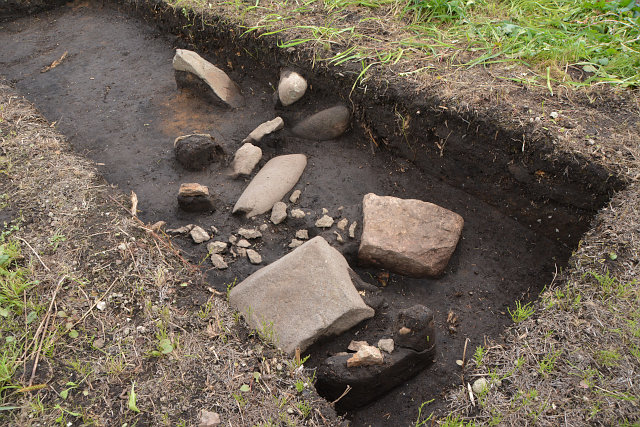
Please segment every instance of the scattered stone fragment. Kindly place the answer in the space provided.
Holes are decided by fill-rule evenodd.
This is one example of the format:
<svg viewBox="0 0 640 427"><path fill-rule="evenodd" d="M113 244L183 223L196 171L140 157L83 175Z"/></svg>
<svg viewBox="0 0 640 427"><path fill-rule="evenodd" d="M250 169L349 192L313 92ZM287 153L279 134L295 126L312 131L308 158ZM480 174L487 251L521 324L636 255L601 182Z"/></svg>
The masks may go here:
<svg viewBox="0 0 640 427"><path fill-rule="evenodd" d="M268 229L268 225L266 224L261 224L259 228L261 232L266 232Z"/></svg>
<svg viewBox="0 0 640 427"><path fill-rule="evenodd" d="M357 222L355 221L349 226L349 230L348 233L350 238L353 239L355 238L355 231L357 226Z"/></svg>
<svg viewBox="0 0 640 427"><path fill-rule="evenodd" d="M247 239L255 239L260 238L262 237L262 233L256 229L240 228L237 233L241 236Z"/></svg>
<svg viewBox="0 0 640 427"><path fill-rule="evenodd" d="M203 409L201 412L198 427L214 427L220 424L221 420L219 414L215 412L211 412Z"/></svg>
<svg viewBox="0 0 640 427"><path fill-rule="evenodd" d="M308 230L304 229L300 230L297 230L295 234L296 239L307 240L309 239Z"/></svg>
<svg viewBox="0 0 640 427"><path fill-rule="evenodd" d="M300 246L305 242L297 239L292 239L292 240L288 246L289 248L294 249Z"/></svg>
<svg viewBox="0 0 640 427"><path fill-rule="evenodd" d="M150 226L150 230L154 232L158 232L159 231L164 227L166 226L166 222L164 221L157 221L157 222Z"/></svg>
<svg viewBox="0 0 640 427"><path fill-rule="evenodd" d="M293 127L292 132L299 137L312 140L329 140L337 137L344 133L347 129L349 124L350 114L349 110L344 106L336 106L317 113L305 119Z"/></svg>
<svg viewBox="0 0 640 427"><path fill-rule="evenodd" d="M261 141L263 137L274 132L278 131L284 127L284 122L281 117L277 117L270 121L265 122L261 124L248 135L242 142L245 143L256 143Z"/></svg>
<svg viewBox="0 0 640 427"><path fill-rule="evenodd" d="M168 233L179 234L186 234L190 232L190 231L196 226L192 224L188 224L188 225L174 229L168 229L167 231Z"/></svg>
<svg viewBox="0 0 640 427"><path fill-rule="evenodd" d="M177 198L180 208L186 211L195 212L210 211L214 210L214 206L213 199L209 193L208 187L195 183L183 183L180 187L178 196Z"/></svg>
<svg viewBox="0 0 640 427"><path fill-rule="evenodd" d="M231 290L229 297L230 304L243 313L248 324L253 328L262 328L268 324L277 346L290 355L295 353L296 348L304 351L319 338L339 334L374 315L374 310L365 305L353 284L349 275L349 267L345 258L322 238L318 236L276 261L254 273Z"/></svg>
<svg viewBox="0 0 640 427"><path fill-rule="evenodd" d="M378 348L387 353L392 353L394 349L394 340L390 338L386 338L388 339L380 339L378 342Z"/></svg>
<svg viewBox="0 0 640 427"><path fill-rule="evenodd" d="M226 251L227 247L227 243L220 241L215 241L207 244L207 249L210 254L218 254L223 253Z"/></svg>
<svg viewBox="0 0 640 427"><path fill-rule="evenodd" d="M237 243L238 239L238 237L234 235L230 235L232 236L229 236L228 241L233 245L235 245Z"/></svg>
<svg viewBox="0 0 640 427"><path fill-rule="evenodd" d="M299 190L294 190L289 199L291 203L297 203L301 194L301 191Z"/></svg>
<svg viewBox="0 0 640 427"><path fill-rule="evenodd" d="M307 87L307 82L301 75L294 71L290 70L282 70L278 87L278 96L283 106L287 106L292 104L301 98L305 94Z"/></svg>
<svg viewBox="0 0 640 427"><path fill-rule="evenodd" d="M212 232L212 233L217 234L219 234L219 231L215 226L211 225L210 228Z"/></svg>
<svg viewBox="0 0 640 427"><path fill-rule="evenodd" d="M254 250L252 249L246 249L246 254L251 264L261 264L262 262L262 258L260 254Z"/></svg>
<svg viewBox="0 0 640 427"><path fill-rule="evenodd" d="M338 229L344 231L346 228L349 222L350 221L346 218L342 218L339 222L338 220L337 227Z"/></svg>
<svg viewBox="0 0 640 427"><path fill-rule="evenodd" d="M104 311L106 308L106 302L104 301L100 301L96 304L96 308L101 311Z"/></svg>
<svg viewBox="0 0 640 427"><path fill-rule="evenodd" d="M226 73L204 59L199 55L192 51L181 49L177 49L173 61L173 67L176 71L176 81L179 87L185 87L193 89L199 93L203 92L200 88L199 82L193 78L195 75L205 83L214 92L216 98L233 108L239 107L243 105L244 101L239 88L226 74Z"/></svg>
<svg viewBox="0 0 640 427"><path fill-rule="evenodd" d="M363 346L369 346L368 342L366 341L359 341L353 340L349 343L348 348L348 350L355 352L359 351Z"/></svg>
<svg viewBox="0 0 640 427"><path fill-rule="evenodd" d="M236 151L231 165L232 171L231 175L235 177L241 175L250 175L263 156L261 148L249 143L245 143Z"/></svg>
<svg viewBox="0 0 640 427"><path fill-rule="evenodd" d="M202 170L214 162L218 161L224 157L224 150L220 144L209 134L191 134L178 137L174 142L174 148L176 159L186 170L197 171Z"/></svg>
<svg viewBox="0 0 640 427"><path fill-rule="evenodd" d="M276 202L280 201L284 197L297 182L306 166L307 160L305 154L291 154L276 157L268 161L249 184L234 206L233 213L240 212L245 212L248 218L264 213L270 210Z"/></svg>
<svg viewBox="0 0 640 427"><path fill-rule="evenodd" d="M329 228L333 225L334 221L335 220L331 217L327 215L323 215L322 217L315 222L315 226L319 228Z"/></svg>
<svg viewBox="0 0 640 427"><path fill-rule="evenodd" d="M245 257L247 252L247 249L245 248L237 247L236 249L238 257Z"/></svg>
<svg viewBox="0 0 640 427"><path fill-rule="evenodd" d="M329 209L323 208L322 209L322 214L324 215L328 214L329 211L327 210Z"/></svg>
<svg viewBox="0 0 640 427"><path fill-rule="evenodd" d="M287 215L287 205L283 202L276 202L273 206L271 211L271 215L270 219L273 224L279 224L286 219Z"/></svg>
<svg viewBox="0 0 640 427"><path fill-rule="evenodd" d="M245 239L240 239L236 244L238 247L243 248L249 248L251 245L251 243Z"/></svg>
<svg viewBox="0 0 640 427"><path fill-rule="evenodd" d="M212 263L215 268L220 269L224 269L228 268L228 266L224 259L220 254L216 253L212 253L210 257Z"/></svg>
<svg viewBox="0 0 640 427"><path fill-rule="evenodd" d="M474 381L473 385L472 386L472 391L477 395L479 395L485 392L488 388L489 384L487 380L483 377L481 377Z"/></svg>
<svg viewBox="0 0 640 427"><path fill-rule="evenodd" d="M195 226L191 229L190 234L194 242L198 244L206 241L210 240L210 236L209 235L205 230L198 226Z"/></svg>
<svg viewBox="0 0 640 427"><path fill-rule="evenodd" d="M342 236L339 232L335 231L334 230L334 234L336 235L336 241L339 243L344 243L344 240Z"/></svg>
<svg viewBox="0 0 640 427"><path fill-rule="evenodd" d="M464 221L460 215L431 203L410 199L403 199L387 196L378 196L369 192L363 200L364 226L358 256L361 261L405 275L417 277L436 277L442 274L459 240Z"/></svg>
<svg viewBox="0 0 640 427"><path fill-rule="evenodd" d="M368 345L363 345L352 357L347 360L347 367L350 368L354 367L363 366L379 365L383 364L383 356L379 349L376 347Z"/></svg>
<svg viewBox="0 0 640 427"><path fill-rule="evenodd" d="M422 305L416 305L399 311L395 320L394 329L398 334L394 336L394 341L396 345L401 347L410 348L416 351L422 351L434 345L435 341L435 333L434 318L432 310Z"/></svg>
<svg viewBox="0 0 640 427"><path fill-rule="evenodd" d="M305 217L305 212L300 209L293 209L291 212L291 217L293 218L300 219Z"/></svg>

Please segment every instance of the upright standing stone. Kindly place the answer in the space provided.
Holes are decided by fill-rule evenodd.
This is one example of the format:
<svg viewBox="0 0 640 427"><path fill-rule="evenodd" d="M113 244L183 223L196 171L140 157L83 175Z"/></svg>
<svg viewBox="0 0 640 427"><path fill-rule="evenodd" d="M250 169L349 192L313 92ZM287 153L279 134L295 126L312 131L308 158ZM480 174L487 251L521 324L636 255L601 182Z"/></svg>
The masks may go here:
<svg viewBox="0 0 640 427"><path fill-rule="evenodd" d="M289 354L294 354L297 347L303 351L321 337L339 334L351 328L363 320L374 316L374 310L365 305L353 284L349 275L349 266L343 256L319 236L304 244L275 262L257 271L231 290L229 296L230 304L243 313L250 327L260 330L267 336L272 336L275 344Z"/></svg>
<svg viewBox="0 0 640 427"><path fill-rule="evenodd" d="M283 106L287 106L292 104L301 98L305 94L307 87L307 81L301 75L294 71L290 70L282 70L278 88L278 96Z"/></svg>
<svg viewBox="0 0 640 427"><path fill-rule="evenodd" d="M391 270L400 274L417 277L435 277L442 274L459 241L464 221L460 215L434 204L412 199L403 199L387 196L378 196L371 193L364 196L363 203L363 231L358 255L359 259L367 263Z"/></svg>
<svg viewBox="0 0 640 427"><path fill-rule="evenodd" d="M248 218L264 213L270 210L276 202L280 201L291 189L297 182L306 166L307 160L305 155L301 154L291 154L276 157L268 161L249 184L236 203L233 209L233 213L240 212L245 212Z"/></svg>
<svg viewBox="0 0 640 427"><path fill-rule="evenodd" d="M215 97L231 107L236 108L244 105L244 99L238 86L228 77L226 73L204 59L195 52L182 49L177 49L173 61L173 67L176 71L176 81L180 87L187 87L199 92L200 88L197 81L194 81L193 76L197 77L209 87L215 95Z"/></svg>

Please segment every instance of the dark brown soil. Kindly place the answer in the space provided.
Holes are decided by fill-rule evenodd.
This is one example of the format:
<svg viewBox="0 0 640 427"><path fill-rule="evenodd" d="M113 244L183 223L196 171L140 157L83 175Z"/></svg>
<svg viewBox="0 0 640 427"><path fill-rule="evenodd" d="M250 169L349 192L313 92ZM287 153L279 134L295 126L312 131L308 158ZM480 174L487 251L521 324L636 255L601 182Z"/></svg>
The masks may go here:
<svg viewBox="0 0 640 427"><path fill-rule="evenodd" d="M411 128L452 138L444 158L426 152L408 160L376 147L371 136L381 141L395 132L395 112L364 97L356 105L348 103L348 91L331 90L330 79L306 73L312 87L302 100L287 110L274 110L272 95L279 76L279 68L254 61L249 52L232 45L218 51L206 46L190 46L227 72L241 87L248 103L240 110L227 110L177 90L171 65L175 47L190 47L182 37L171 36L136 17L114 9L90 4L78 4L0 25L0 64L3 74L65 134L76 150L95 162L105 179L125 192L135 192L139 200L140 218L147 223L165 220L169 229L191 223L219 229L218 237L225 240L241 226L270 224L256 248L267 265L287 252L286 247L298 229L309 228L311 238L320 231L312 226L324 207L336 218L343 216L362 224L360 203L367 192L430 201L459 213L466 220L461 241L442 279L413 279L391 274L383 293L389 307L351 332L311 348L311 365L318 365L329 353L344 351L351 338L377 340L394 312L420 302L435 310L438 329L436 364L369 406L348 413L354 425L409 425L415 421L419 404L432 398L436 401L424 410L443 409L442 393L460 382L461 371L454 361L461 358L468 337L468 355L488 337L497 337L511 320L507 310L515 301L533 299L564 263L599 204L606 200L609 188L603 183L589 194L587 182L555 184L532 172L550 166L537 159L532 170L508 162L512 135L496 133L496 141L463 152L463 129L443 120L434 130L428 120ZM303 191L299 207L314 213L303 220L288 219L283 225L273 226L264 215L251 220L231 215L231 208L249 180L230 180L227 169L217 164L202 172L187 172L174 160L173 140L184 133L207 132L221 140L229 160L245 136L257 125L280 114L286 121L285 131L263 143L263 163L278 154L305 153L310 160L297 188ZM367 122L355 122L347 134L335 141L311 142L294 137L286 130L300 118L340 102L352 105L357 118L366 110ZM198 182L208 186L217 198L217 210L211 215L189 214L178 210L176 196L181 182ZM259 268L240 258L226 271L208 270L210 284L222 292L235 279L240 281ZM336 242L333 230L322 235L340 250L363 279L380 287L379 271L362 268L356 263L357 241ZM193 245L187 238L176 238L190 260L208 267L205 245ZM208 299L207 287L179 290L183 307L196 307ZM43 74L42 69L63 56L64 51L69 53L59 65ZM391 144L394 152L411 152L409 140L406 147ZM412 95L399 93L410 105ZM495 148L503 137L505 150ZM457 322L446 322L452 311ZM367 123L376 123L369 135Z"/></svg>

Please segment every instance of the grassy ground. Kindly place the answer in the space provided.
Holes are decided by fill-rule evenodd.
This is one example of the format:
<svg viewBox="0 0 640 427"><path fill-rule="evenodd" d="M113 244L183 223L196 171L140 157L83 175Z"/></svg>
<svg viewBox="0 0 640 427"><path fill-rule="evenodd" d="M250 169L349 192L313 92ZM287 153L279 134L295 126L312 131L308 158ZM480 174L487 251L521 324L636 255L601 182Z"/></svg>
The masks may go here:
<svg viewBox="0 0 640 427"><path fill-rule="evenodd" d="M131 202L108 186L97 176L93 165L71 153L64 139L24 101L0 83L0 179L2 183L0 249L0 425L197 425L202 410L218 413L226 425L307 425L334 424L333 411L315 393L301 361L285 357L248 333L240 317L229 308L225 295L212 291L204 304L180 304L180 289L203 286L203 279L198 267L185 263L161 230L154 231L129 213Z"/></svg>

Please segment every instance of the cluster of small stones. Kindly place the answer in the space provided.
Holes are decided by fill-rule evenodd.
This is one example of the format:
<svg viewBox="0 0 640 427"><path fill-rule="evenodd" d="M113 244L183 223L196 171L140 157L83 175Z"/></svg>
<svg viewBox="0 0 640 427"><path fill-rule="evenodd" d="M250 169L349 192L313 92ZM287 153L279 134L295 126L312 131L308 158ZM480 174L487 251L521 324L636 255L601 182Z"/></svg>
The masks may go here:
<svg viewBox="0 0 640 427"><path fill-rule="evenodd" d="M340 333L366 318L373 316L373 309L365 305L349 277L352 272L344 258L320 237L309 240L309 229L298 229L288 246L293 251L279 260L259 270L233 289L230 302L243 312L251 326L253 316L276 323L276 337L283 338L285 351L302 350L327 333ZM455 213L427 202L368 194L363 197L363 219L358 258L364 264L415 277L437 277L442 275L459 240L463 225L463 219ZM272 158L257 172L235 204L233 213L243 212L248 219L269 212L270 223L277 225L290 219L299 220L316 213L304 211L297 205L303 193L298 189L292 191L306 167L307 159L304 154L289 154ZM283 312L273 313L277 302L265 305L266 312L258 312L251 300L268 287L269 279L277 284L292 281L295 292L299 291L300 274L313 277L313 273L325 274L321 263L316 271L290 272L292 264L298 269L312 269L318 258L340 268L332 273L340 284L334 297L323 303L330 305L341 295L349 295L350 304L333 306L331 314L314 316L325 320L333 316L343 324L338 329L334 323L318 325L312 323L298 326L302 333L291 335L290 325L310 321L309 310L324 310L313 306L289 307L292 317L282 319ZM423 324L433 321L421 307L408 314L408 320L393 332L395 339L384 337L374 346L362 341L353 341L347 350L346 369L385 365L385 353L394 362L394 351L399 345L404 353L397 360L402 360L407 351L425 351L425 340L433 339L433 331ZM173 62L178 86L198 90L208 88L206 95L231 108L240 108L245 102L239 87L221 70L191 51L177 49ZM216 238L217 230L211 226L209 231L197 225L191 224L168 232L189 234L196 244L206 243L212 264L216 269L226 269L235 259L246 257L251 264L262 264L262 258L252 242L262 238L261 229L241 228L226 239ZM346 107L339 105L313 114L292 126L289 131L297 137L313 140L335 139L349 129L350 113ZM177 162L187 169L202 170L211 163L224 159L224 151L217 140L206 134L178 136L174 144ZM230 163L230 177L250 176L263 157L260 143L264 137L286 128L283 119L277 116L255 128L241 143ZM196 183L183 183L178 194L178 204L182 209L192 211L211 211L215 209L215 198L206 186ZM286 108L304 97L308 85L304 77L292 70L282 70L277 91L277 102ZM337 243L344 243L346 239L355 239L359 223L345 217L333 218L324 207L313 223L320 232L332 230ZM259 294L260 299L268 300L270 295ZM251 306L251 314L242 310ZM302 291L300 300L308 298ZM287 193L289 205L283 201Z"/></svg>

